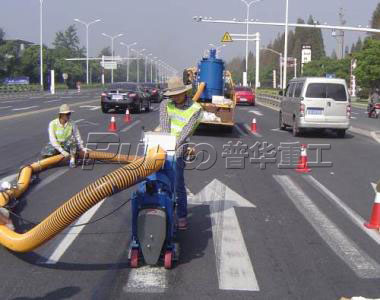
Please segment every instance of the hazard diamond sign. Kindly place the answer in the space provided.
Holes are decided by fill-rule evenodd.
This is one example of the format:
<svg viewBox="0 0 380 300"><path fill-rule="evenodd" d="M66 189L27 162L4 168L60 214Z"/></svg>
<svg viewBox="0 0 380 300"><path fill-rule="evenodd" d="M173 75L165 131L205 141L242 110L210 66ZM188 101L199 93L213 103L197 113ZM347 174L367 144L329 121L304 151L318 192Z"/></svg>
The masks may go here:
<svg viewBox="0 0 380 300"><path fill-rule="evenodd" d="M223 37L221 41L222 43L227 42L231 42L233 41L231 35L227 32L226 32Z"/></svg>

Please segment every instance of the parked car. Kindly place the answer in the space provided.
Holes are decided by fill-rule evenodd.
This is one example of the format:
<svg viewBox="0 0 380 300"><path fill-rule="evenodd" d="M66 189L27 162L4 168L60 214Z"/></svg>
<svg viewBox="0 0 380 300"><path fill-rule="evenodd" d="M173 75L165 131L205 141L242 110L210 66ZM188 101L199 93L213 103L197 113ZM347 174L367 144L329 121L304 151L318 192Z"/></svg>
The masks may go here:
<svg viewBox="0 0 380 300"><path fill-rule="evenodd" d="M344 138L346 131L350 126L351 110L351 105L346 83L344 79L320 78L298 78L290 80L280 105L279 120L279 127L284 130L287 126L292 127L293 136L299 136L305 128L333 129L339 137Z"/></svg>
<svg viewBox="0 0 380 300"><path fill-rule="evenodd" d="M143 86L145 91L150 94L150 98L151 102L160 103L162 100L162 95L163 95L157 84L153 83L144 83Z"/></svg>
<svg viewBox="0 0 380 300"><path fill-rule="evenodd" d="M107 113L110 109L121 110L125 112L128 108L132 112L140 113L144 110L146 112L150 111L150 95L145 92L139 85L132 83L117 83L109 86L109 88L101 94L101 106L103 113Z"/></svg>
<svg viewBox="0 0 380 300"><path fill-rule="evenodd" d="M250 87L238 86L234 88L234 93L237 105L238 104L242 104L242 103L254 106L255 104L255 94Z"/></svg>

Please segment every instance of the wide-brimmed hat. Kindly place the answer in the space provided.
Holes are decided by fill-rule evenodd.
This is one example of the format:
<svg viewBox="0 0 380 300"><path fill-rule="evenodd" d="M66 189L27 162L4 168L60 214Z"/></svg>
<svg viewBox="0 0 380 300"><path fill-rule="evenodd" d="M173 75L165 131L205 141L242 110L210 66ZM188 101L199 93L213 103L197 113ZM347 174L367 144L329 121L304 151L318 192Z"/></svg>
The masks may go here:
<svg viewBox="0 0 380 300"><path fill-rule="evenodd" d="M192 89L192 85L184 85L183 81L178 77L172 77L174 78L170 78L168 82L168 87L164 94L164 96L172 96L181 94L186 92Z"/></svg>
<svg viewBox="0 0 380 300"><path fill-rule="evenodd" d="M73 112L75 111L70 110L70 109L69 105L65 104L62 104L59 109L59 114L68 114Z"/></svg>

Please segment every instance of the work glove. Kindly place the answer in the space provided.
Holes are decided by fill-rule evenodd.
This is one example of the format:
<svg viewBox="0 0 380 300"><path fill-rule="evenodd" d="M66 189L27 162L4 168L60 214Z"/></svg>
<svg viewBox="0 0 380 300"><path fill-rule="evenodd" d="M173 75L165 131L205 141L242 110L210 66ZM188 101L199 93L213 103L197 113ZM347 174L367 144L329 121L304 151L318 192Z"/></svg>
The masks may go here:
<svg viewBox="0 0 380 300"><path fill-rule="evenodd" d="M65 158L69 157L70 155L71 154L66 151L62 151L61 153L64 157Z"/></svg>

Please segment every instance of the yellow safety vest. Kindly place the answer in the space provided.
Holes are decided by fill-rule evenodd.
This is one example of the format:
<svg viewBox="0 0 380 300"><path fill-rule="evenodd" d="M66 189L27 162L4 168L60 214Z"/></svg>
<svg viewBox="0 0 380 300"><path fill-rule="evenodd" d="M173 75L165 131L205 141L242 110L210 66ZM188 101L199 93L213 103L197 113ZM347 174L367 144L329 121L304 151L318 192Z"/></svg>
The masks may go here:
<svg viewBox="0 0 380 300"><path fill-rule="evenodd" d="M72 135L73 131L73 126L70 121L64 128L60 123L58 118L53 121L53 130L56 138L59 143L63 143L69 140Z"/></svg>
<svg viewBox="0 0 380 300"><path fill-rule="evenodd" d="M179 109L175 106L174 102L168 102L167 107L167 111L171 122L171 134L176 136L177 138L179 137L182 130L187 124L190 120L192 116L200 110L203 108L198 103L194 102L188 109L184 110ZM193 130L194 132L196 128L199 124L199 121Z"/></svg>

